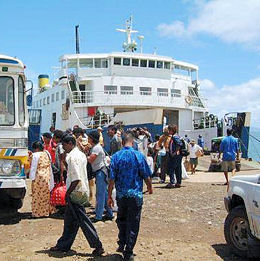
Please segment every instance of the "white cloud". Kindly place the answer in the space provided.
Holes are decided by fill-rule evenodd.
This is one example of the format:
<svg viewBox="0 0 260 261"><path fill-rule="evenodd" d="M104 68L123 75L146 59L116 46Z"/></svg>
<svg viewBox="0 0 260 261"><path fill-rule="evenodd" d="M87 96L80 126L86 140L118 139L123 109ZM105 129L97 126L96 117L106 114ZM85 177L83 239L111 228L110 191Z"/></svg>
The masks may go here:
<svg viewBox="0 0 260 261"><path fill-rule="evenodd" d="M197 1L197 14L195 17L191 17L186 26L182 21L174 21L170 24L164 24L166 23L159 24L157 28L161 36L184 38L193 36L202 33L214 36L221 39L222 41L230 43L237 43L244 44L257 49L260 49L260 26L259 28L260 20L260 0L211 0L207 2L203 1Z"/></svg>
<svg viewBox="0 0 260 261"><path fill-rule="evenodd" d="M201 80L201 91L202 95L208 99L207 104L209 108L209 111L221 117L227 112L246 111L252 112L251 126L260 127L260 78L256 78L244 83L237 85L225 85L218 89L213 82L207 79Z"/></svg>

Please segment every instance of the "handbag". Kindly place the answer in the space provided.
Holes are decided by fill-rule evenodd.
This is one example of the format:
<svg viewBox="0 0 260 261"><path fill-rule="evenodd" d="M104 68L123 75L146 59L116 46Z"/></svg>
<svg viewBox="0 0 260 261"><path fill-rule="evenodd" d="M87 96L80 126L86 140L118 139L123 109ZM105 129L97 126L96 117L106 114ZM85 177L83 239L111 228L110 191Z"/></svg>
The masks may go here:
<svg viewBox="0 0 260 261"><path fill-rule="evenodd" d="M62 180L61 182L56 184L51 192L50 202L52 206L65 206L66 204L65 196L66 194L66 186L64 182Z"/></svg>

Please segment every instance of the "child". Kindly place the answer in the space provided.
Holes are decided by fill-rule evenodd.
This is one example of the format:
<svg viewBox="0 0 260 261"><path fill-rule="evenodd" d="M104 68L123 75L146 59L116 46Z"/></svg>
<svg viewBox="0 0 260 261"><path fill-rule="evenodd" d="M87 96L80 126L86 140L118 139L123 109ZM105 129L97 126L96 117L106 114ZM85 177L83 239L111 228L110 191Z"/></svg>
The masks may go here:
<svg viewBox="0 0 260 261"><path fill-rule="evenodd" d="M153 173L154 169L154 165L153 154L153 150L152 148L148 148L147 161L147 163L150 168L152 173Z"/></svg>

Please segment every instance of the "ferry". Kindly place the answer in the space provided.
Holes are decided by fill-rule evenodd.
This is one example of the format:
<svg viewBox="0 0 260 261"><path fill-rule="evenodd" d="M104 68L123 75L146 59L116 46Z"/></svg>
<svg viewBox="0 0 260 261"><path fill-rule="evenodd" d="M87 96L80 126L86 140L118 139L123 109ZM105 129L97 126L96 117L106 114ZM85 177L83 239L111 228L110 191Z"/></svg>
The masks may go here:
<svg viewBox="0 0 260 261"><path fill-rule="evenodd" d="M161 133L165 125L174 124L178 126L179 134L183 137L186 133L189 138L197 139L198 135L203 135L205 142L205 147L211 149L211 139L218 136L218 117L209 113L206 99L200 94L199 67L194 64L177 60L169 56L142 53L143 35L137 37L140 41L140 51L136 50L138 45L132 36L138 32L132 28L132 17L126 21L125 28L116 30L125 33L126 37L122 52L100 53L80 53L77 40L75 54L63 54L59 60L60 65L56 77L51 88L47 75L39 75L39 89L37 95L33 97L32 109L40 111L42 120L40 127L40 133L48 132L51 126L63 130L77 125L85 129L92 129L100 126L105 129L108 125L119 123L126 128L134 126L146 126L152 134ZM76 27L76 35L78 35L78 27Z"/></svg>

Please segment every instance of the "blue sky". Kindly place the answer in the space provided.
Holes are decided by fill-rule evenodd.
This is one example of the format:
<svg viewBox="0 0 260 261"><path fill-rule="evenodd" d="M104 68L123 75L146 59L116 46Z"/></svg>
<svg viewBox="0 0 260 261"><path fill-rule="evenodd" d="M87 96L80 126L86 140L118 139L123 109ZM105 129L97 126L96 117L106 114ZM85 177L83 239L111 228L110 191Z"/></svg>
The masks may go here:
<svg viewBox="0 0 260 261"><path fill-rule="evenodd" d="M260 1L256 0L162 0L134 0L130 1L116 0L98 0L94 1L80 0L66 0L18 1L10 0L8 1L0 1L1 16L0 53L18 57L26 64L28 77L36 81L38 74L46 73L52 76L53 72L52 67L58 66L58 59L62 54L75 52L75 43L74 28L75 24L80 24L81 52L102 52L121 51L124 34L115 31L116 28L123 28L125 19L134 14L134 28L145 36L143 51L151 54L156 46L157 53L199 65L200 69L201 91L208 99L209 108L216 113L220 114L233 110L248 110L253 112L252 125L260 129L260 61L259 57L260 47Z"/></svg>

